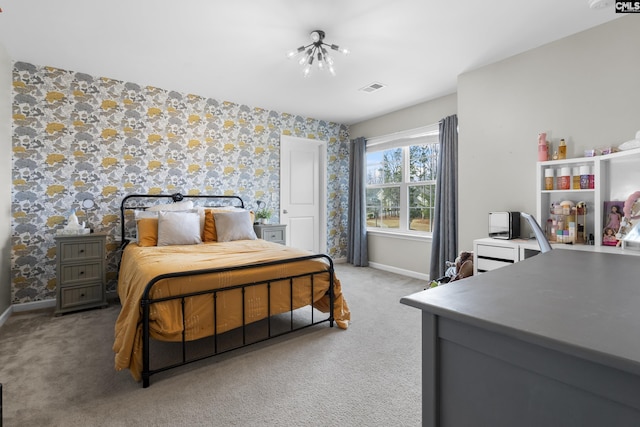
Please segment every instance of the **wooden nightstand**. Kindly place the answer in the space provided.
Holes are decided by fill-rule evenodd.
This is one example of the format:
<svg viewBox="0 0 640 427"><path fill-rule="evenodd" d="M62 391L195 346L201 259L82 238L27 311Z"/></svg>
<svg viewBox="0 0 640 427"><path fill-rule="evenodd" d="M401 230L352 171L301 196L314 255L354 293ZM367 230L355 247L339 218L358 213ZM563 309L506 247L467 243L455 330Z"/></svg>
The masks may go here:
<svg viewBox="0 0 640 427"><path fill-rule="evenodd" d="M286 225L278 224L254 224L254 229L256 234L258 238L277 243L284 245L286 245Z"/></svg>
<svg viewBox="0 0 640 427"><path fill-rule="evenodd" d="M59 315L67 312L107 306L106 293L106 263L105 259L106 235L100 233L81 235L56 235L57 251L56 259L57 273L57 297L55 314Z"/></svg>

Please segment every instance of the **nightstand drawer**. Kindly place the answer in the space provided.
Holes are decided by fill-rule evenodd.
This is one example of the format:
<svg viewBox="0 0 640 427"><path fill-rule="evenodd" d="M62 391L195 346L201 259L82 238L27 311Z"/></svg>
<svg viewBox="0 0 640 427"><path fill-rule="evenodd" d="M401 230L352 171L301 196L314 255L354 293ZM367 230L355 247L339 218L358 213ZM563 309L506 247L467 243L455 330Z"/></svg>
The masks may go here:
<svg viewBox="0 0 640 427"><path fill-rule="evenodd" d="M60 266L60 283L61 285L77 283L77 282L96 281L102 280L103 268L103 264L101 260L93 263L71 264L64 264Z"/></svg>
<svg viewBox="0 0 640 427"><path fill-rule="evenodd" d="M274 230L264 230L263 233L263 239L268 241L277 242L284 241L285 239L284 233L284 229L278 229Z"/></svg>
<svg viewBox="0 0 640 427"><path fill-rule="evenodd" d="M254 230L258 238L271 242L286 245L286 225L280 224L254 224Z"/></svg>
<svg viewBox="0 0 640 427"><path fill-rule="evenodd" d="M59 302L60 306L60 309L72 308L76 306L84 306L93 303L103 303L103 288L102 283L94 283L96 284L82 286L68 287L62 288L60 295L61 301Z"/></svg>
<svg viewBox="0 0 640 427"><path fill-rule="evenodd" d="M60 258L60 262L67 262L82 259L95 258L99 258L103 256L104 240L92 240L94 241L82 242L70 242L68 243L64 242L60 244L60 252L58 255Z"/></svg>

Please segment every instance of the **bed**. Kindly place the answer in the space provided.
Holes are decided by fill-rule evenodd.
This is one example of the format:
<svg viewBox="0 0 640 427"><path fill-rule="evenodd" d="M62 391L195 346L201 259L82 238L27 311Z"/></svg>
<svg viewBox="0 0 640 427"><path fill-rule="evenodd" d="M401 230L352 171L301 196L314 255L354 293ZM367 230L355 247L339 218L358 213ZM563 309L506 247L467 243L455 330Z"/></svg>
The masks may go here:
<svg viewBox="0 0 640 427"><path fill-rule="evenodd" d="M258 239L253 232L253 216L238 196L141 195L135 194L124 197L120 209L122 242L118 275L118 294L122 307L115 325L114 353L116 370L128 369L135 380L148 388L151 375L325 322L346 329L351 316L330 257Z"/></svg>

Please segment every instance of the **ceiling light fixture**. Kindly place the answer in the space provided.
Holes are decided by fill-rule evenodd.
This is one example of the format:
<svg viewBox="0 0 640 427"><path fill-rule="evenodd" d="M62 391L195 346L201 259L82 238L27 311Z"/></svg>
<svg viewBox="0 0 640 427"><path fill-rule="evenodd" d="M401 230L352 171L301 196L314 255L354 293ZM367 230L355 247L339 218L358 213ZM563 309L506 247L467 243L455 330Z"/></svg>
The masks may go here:
<svg viewBox="0 0 640 427"><path fill-rule="evenodd" d="M308 45L300 47L287 53L287 58L292 58L297 56L304 52L299 61L300 65L304 66L303 70L303 74L306 78L310 74L313 63L316 61L319 69L327 69L334 77L336 74L333 60L328 53L327 48L346 54L350 53L348 49L337 46L339 45L324 43L325 33L321 30L315 30L310 33L312 42Z"/></svg>

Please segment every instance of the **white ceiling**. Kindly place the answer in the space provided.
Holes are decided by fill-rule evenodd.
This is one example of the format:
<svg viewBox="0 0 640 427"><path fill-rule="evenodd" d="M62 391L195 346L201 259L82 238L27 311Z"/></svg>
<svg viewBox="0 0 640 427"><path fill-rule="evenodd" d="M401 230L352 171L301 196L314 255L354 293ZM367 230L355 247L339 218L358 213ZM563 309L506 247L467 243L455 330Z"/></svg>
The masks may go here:
<svg viewBox="0 0 640 427"><path fill-rule="evenodd" d="M620 17L611 6L598 10L590 9L587 0L285 0L109 0L0 0L0 40L13 60L45 65L253 106L346 124L351 124L455 92L459 74L528 50ZM309 42L309 33L316 29L325 30L327 42L348 47L352 53L347 57L335 52L336 77L316 69L304 79L297 61L285 59L286 52ZM387 87L374 93L365 93L358 89L378 81ZM554 64L539 64L550 68Z"/></svg>

